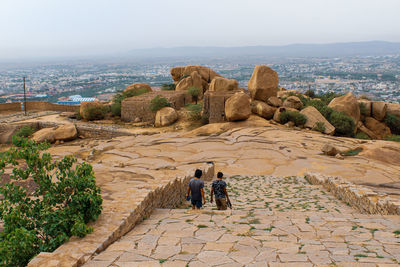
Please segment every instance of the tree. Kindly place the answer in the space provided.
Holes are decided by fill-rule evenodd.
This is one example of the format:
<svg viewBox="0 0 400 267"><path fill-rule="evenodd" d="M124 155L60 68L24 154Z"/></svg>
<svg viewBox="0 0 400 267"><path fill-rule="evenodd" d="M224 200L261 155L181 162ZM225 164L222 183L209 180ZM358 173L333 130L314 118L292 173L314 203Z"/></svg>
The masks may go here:
<svg viewBox="0 0 400 267"><path fill-rule="evenodd" d="M192 87L188 89L188 93L192 96L192 98L195 102L196 105L198 100L198 99L201 93L202 89L194 87Z"/></svg>

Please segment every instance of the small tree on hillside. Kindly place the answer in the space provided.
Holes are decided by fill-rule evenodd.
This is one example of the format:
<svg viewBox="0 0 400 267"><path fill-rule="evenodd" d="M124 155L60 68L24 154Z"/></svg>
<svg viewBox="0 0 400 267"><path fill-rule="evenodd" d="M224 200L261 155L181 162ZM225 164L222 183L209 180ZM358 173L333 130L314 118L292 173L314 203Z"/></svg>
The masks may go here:
<svg viewBox="0 0 400 267"><path fill-rule="evenodd" d="M192 96L192 98L195 102L196 105L198 101L198 99L199 97L202 89L194 87L192 87L188 89L188 93Z"/></svg>
<svg viewBox="0 0 400 267"><path fill-rule="evenodd" d="M172 106L171 105L171 104L166 98L161 96L162 95L158 95L152 99L150 103L150 107L151 111L155 113L156 112L164 107Z"/></svg>

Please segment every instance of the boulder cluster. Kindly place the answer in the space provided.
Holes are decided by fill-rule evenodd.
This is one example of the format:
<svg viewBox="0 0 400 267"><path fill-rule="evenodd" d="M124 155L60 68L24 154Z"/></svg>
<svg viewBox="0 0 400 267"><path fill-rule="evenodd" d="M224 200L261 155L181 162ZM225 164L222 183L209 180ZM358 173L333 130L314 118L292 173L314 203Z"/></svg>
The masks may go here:
<svg viewBox="0 0 400 267"><path fill-rule="evenodd" d="M61 143L66 141L70 141L75 139L78 137L78 133L76 128L74 124L70 123L53 128L45 128L41 129L33 134L32 139L38 143L42 142L57 143Z"/></svg>

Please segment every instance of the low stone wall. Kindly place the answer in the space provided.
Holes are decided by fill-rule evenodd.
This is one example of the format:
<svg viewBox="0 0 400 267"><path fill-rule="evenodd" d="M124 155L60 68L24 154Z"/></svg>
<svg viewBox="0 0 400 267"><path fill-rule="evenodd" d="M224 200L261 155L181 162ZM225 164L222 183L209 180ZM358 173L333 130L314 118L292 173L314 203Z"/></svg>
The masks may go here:
<svg viewBox="0 0 400 267"><path fill-rule="evenodd" d="M106 201L114 201L113 205L117 205L125 213L116 213L111 210L104 209L102 214L98 220L91 225L94 227L94 232L83 238L73 237L66 243L51 253L42 252L28 263L28 267L51 266L81 266L91 258L96 253L103 251L110 245L128 232L144 219L150 216L150 215L155 208L175 208L183 202L188 182L193 176L194 169L181 176L177 177L171 181L160 180L160 185L144 195L132 194L136 191L127 184L124 188L125 192L118 192L126 197L119 203L115 204L115 199L108 200L103 198L104 202L102 206L106 206ZM214 175L214 163L208 163L201 166L193 166L203 170L204 173L203 180L211 180ZM136 200L142 197L139 203Z"/></svg>
<svg viewBox="0 0 400 267"><path fill-rule="evenodd" d="M400 201L389 196L383 193L378 194L370 189L359 185L356 185L339 177L330 177L314 173L306 173L305 178L312 184L321 185L337 197L363 213L389 215L400 215Z"/></svg>
<svg viewBox="0 0 400 267"><path fill-rule="evenodd" d="M76 106L64 105L55 104L43 101L28 101L27 104L26 109L27 107L27 111L50 111L69 112L73 112L80 108L80 106L78 105Z"/></svg>
<svg viewBox="0 0 400 267"><path fill-rule="evenodd" d="M180 91L158 91L154 92L150 92L142 95L129 98L122 101L121 108L121 119L125 121L134 121L138 118L141 122L149 122L153 123L155 119L155 114L150 109L150 103L152 99L158 95L165 97L171 104L174 109L179 109L190 103L191 103L191 98L186 92Z"/></svg>
<svg viewBox="0 0 400 267"><path fill-rule="evenodd" d="M3 111L7 111L20 112L21 110L21 103L17 102L15 103L1 103L0 106L0 112Z"/></svg>

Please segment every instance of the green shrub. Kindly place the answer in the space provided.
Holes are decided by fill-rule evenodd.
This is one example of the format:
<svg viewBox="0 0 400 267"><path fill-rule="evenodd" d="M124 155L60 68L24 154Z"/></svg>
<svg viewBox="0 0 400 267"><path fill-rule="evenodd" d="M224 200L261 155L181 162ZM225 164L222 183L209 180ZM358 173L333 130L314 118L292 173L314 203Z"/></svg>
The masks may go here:
<svg viewBox="0 0 400 267"><path fill-rule="evenodd" d="M362 132L358 132L355 136L355 138L360 139L369 140L371 139L366 133Z"/></svg>
<svg viewBox="0 0 400 267"><path fill-rule="evenodd" d="M360 110L360 114L365 117L369 116L367 108L365 103L360 102L359 105Z"/></svg>
<svg viewBox="0 0 400 267"><path fill-rule="evenodd" d="M161 89L161 90L166 91L171 91L176 89L176 85L173 83L169 84L162 84Z"/></svg>
<svg viewBox="0 0 400 267"><path fill-rule="evenodd" d="M0 236L0 266L25 266L31 258L40 252L51 252L74 235L82 237L94 230L86 223L96 220L101 213L102 205L100 190L96 185L94 174L92 166L86 163L77 164L77 160L71 156L67 156L60 160L53 160L50 154L41 151L49 149L49 144L45 143L37 144L34 141L19 137L13 137L13 146L0 157L0 175L7 168L13 168L13 174L10 182L0 186L0 194L4 197L0 202L0 218L4 223L4 229ZM32 194L28 193L28 189L20 182L29 179L36 185ZM14 181L19 181L18 185Z"/></svg>
<svg viewBox="0 0 400 267"><path fill-rule="evenodd" d="M202 89L200 88L192 87L188 89L188 93L192 96L192 98L195 102L197 105L198 98L200 95L202 91Z"/></svg>
<svg viewBox="0 0 400 267"><path fill-rule="evenodd" d="M80 109L79 108L75 110L75 116L77 120L82 120L83 119L80 113Z"/></svg>
<svg viewBox="0 0 400 267"><path fill-rule="evenodd" d="M191 120L201 120L202 118L201 114L202 108L203 107L199 104L190 104L185 107L190 111L189 116Z"/></svg>
<svg viewBox="0 0 400 267"><path fill-rule="evenodd" d="M106 106L98 107L100 106L88 106L88 107L84 109L84 111L86 118L88 121L99 120L104 119L109 110L110 109Z"/></svg>
<svg viewBox="0 0 400 267"><path fill-rule="evenodd" d="M291 92L290 92L286 95L289 96L295 96L299 98L303 104L303 107L307 106L307 105L310 100L302 95L302 94ZM286 101L287 96L285 99ZM283 102L285 101L283 100L282 100Z"/></svg>
<svg viewBox="0 0 400 267"><path fill-rule="evenodd" d="M323 133L326 131L325 123L323 122L316 122L315 126L314 126L313 130L316 131Z"/></svg>
<svg viewBox="0 0 400 267"><path fill-rule="evenodd" d="M334 92L327 92L327 93L315 96L318 98L326 105L328 105L334 98L342 96L342 94L338 94Z"/></svg>
<svg viewBox="0 0 400 267"><path fill-rule="evenodd" d="M392 114L387 114L385 118L385 122L386 124L390 129L392 133L396 135L400 135L400 118Z"/></svg>
<svg viewBox="0 0 400 267"><path fill-rule="evenodd" d="M35 131L32 127L28 126L24 126L22 127L17 131L15 135L19 137L30 137Z"/></svg>
<svg viewBox="0 0 400 267"><path fill-rule="evenodd" d="M279 119L282 124L286 124L287 122L291 121L297 126L301 126L305 124L307 120L307 117L304 115L298 112L290 111L284 111L279 114L280 115Z"/></svg>
<svg viewBox="0 0 400 267"><path fill-rule="evenodd" d="M336 135L352 137L354 134L355 127L355 123L353 119L345 114L344 113L333 110L328 120L335 128Z"/></svg>
<svg viewBox="0 0 400 267"><path fill-rule="evenodd" d="M346 151L342 153L340 153L344 156L355 156L359 154L359 153L363 151L363 149L361 148L357 148L355 149L351 149Z"/></svg>
<svg viewBox="0 0 400 267"><path fill-rule="evenodd" d="M158 95L152 99L150 103L150 107L151 111L155 113L156 112L164 107L166 107L171 106L170 102L164 97L160 96L162 95Z"/></svg>
<svg viewBox="0 0 400 267"><path fill-rule="evenodd" d="M315 92L313 92L315 91L310 89L306 91L305 94L307 96L311 98L315 98L316 96Z"/></svg>
<svg viewBox="0 0 400 267"><path fill-rule="evenodd" d="M138 89L130 90L122 92L123 98L123 99L135 96L138 96L144 94L148 92L150 92L151 91L147 88L136 88Z"/></svg>
<svg viewBox="0 0 400 267"><path fill-rule="evenodd" d="M320 100L310 100L309 102L308 100L307 106L311 106L315 107L328 121L330 116L333 111L333 109L329 107L323 102Z"/></svg>
<svg viewBox="0 0 400 267"><path fill-rule="evenodd" d="M391 141L400 142L400 135L392 135L384 140L388 141Z"/></svg>

